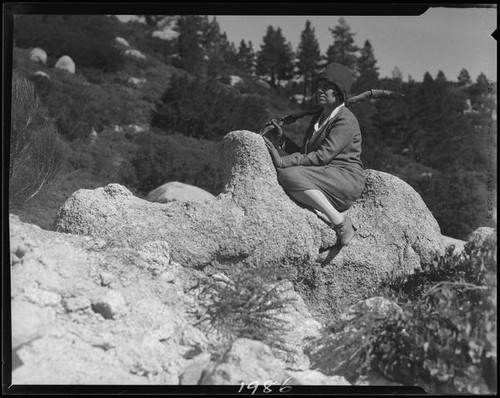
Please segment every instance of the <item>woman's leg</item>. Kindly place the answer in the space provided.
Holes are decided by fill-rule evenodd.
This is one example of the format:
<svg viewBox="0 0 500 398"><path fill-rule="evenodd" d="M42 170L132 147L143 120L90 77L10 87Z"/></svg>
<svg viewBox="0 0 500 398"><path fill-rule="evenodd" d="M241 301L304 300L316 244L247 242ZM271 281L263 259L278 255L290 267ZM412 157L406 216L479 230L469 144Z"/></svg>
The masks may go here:
<svg viewBox="0 0 500 398"><path fill-rule="evenodd" d="M307 189L309 190L301 191L289 192L290 195L299 202L318 210L325 214L329 219L333 225L341 224L344 220L344 216L338 211L334 208L330 202L326 197L320 190L314 189Z"/></svg>

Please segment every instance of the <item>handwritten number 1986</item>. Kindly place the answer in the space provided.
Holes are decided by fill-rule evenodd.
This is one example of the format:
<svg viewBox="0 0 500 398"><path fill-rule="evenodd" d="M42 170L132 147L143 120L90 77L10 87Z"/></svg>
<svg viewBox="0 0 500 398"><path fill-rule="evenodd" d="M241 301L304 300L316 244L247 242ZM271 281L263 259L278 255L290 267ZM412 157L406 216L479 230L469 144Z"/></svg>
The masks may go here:
<svg viewBox="0 0 500 398"><path fill-rule="evenodd" d="M243 381L237 393L241 393L245 387L249 390L253 390L252 395L256 393L256 392L259 387L259 383L257 380L246 385ZM268 380L262 384L263 389L263 393L272 393L273 391L271 387L280 383L276 381ZM285 393L291 391L292 387L285 384L293 377L290 377L284 381L279 389L279 393Z"/></svg>

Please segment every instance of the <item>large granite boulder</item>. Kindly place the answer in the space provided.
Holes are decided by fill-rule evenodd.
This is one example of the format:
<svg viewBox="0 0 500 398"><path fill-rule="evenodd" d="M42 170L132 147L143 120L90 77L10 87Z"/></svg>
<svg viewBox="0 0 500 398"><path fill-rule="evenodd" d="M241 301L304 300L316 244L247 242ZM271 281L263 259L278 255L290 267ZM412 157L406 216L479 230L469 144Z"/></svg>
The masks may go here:
<svg viewBox="0 0 500 398"><path fill-rule="evenodd" d="M80 190L74 193L59 210L54 225L56 231L93 236L118 245L136 248L150 241L167 241L170 247L173 259L184 266L203 269L209 266L220 269L258 264L276 268L283 276L291 281L317 315L328 316L331 312L370 296L370 292L385 278L395 275L411 273L421 262L430 260L436 253L445 251L438 224L416 191L400 179L385 173L369 170L366 187L362 196L348 212L358 225L358 237L348 246L341 249L335 247L336 239L335 233L316 213L297 204L284 191L277 181L276 172L261 135L246 131L235 131L226 135L220 144L225 177L224 190L213 200L205 203L175 202L164 204L148 202L135 196L124 186L113 184L93 190Z"/></svg>

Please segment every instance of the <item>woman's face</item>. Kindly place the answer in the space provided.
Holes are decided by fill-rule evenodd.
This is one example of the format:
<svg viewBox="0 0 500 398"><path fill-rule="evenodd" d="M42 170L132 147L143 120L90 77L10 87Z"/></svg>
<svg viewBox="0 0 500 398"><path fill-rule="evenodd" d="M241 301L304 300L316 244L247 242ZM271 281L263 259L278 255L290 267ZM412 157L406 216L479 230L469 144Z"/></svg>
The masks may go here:
<svg viewBox="0 0 500 398"><path fill-rule="evenodd" d="M320 81L316 87L316 100L319 105L324 106L333 105L341 101L341 96L339 92L337 87L333 84L327 81Z"/></svg>

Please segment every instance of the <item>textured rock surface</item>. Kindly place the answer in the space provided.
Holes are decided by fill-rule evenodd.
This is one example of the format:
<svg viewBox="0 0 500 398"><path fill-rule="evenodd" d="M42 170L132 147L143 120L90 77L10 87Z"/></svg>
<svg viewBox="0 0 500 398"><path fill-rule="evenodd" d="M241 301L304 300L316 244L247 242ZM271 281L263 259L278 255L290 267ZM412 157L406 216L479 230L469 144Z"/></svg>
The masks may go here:
<svg viewBox="0 0 500 398"><path fill-rule="evenodd" d="M370 296L370 291L383 279L392 274L407 274L419 267L421 260L430 260L435 252L444 252L444 246L438 224L418 194L402 180L385 173L369 170L366 188L362 196L348 212L357 223L359 235L352 244L340 250L331 247L337 242L334 232L313 212L298 205L289 198L278 183L275 170L261 136L247 131L235 131L225 136L221 145L225 175L225 187L222 193L209 203L175 202L166 204L150 203L132 195L125 187L115 184L93 190L81 190L72 195L58 212L54 226L58 231L87 235L120 245L136 248L148 241L166 241L170 246L173 260L184 265L200 269L209 266L222 268L236 264L255 263L281 267L282 272L291 280L318 316L326 316L331 312Z"/></svg>
<svg viewBox="0 0 500 398"><path fill-rule="evenodd" d="M288 377L284 371L285 365L278 359L274 357L269 347L261 342L242 338L234 341L232 345L223 356L221 360L212 367L202 377L199 384L220 385L239 385L242 383L249 384L257 380L261 385L264 381L271 380L279 382L284 382Z"/></svg>
<svg viewBox="0 0 500 398"><path fill-rule="evenodd" d="M167 282L152 271L139 251L115 248L89 238L51 232L20 222L16 216L10 216L11 252L16 258L11 267L11 279L13 346L22 362L12 373L13 384L177 384L179 374L190 362L188 353L196 347L206 348L203 333L191 325L185 311L195 306L192 297L184 292L185 281L195 270L176 268L174 280ZM159 262L166 258L164 254L155 260ZM107 274L105 285L101 278Z"/></svg>
<svg viewBox="0 0 500 398"><path fill-rule="evenodd" d="M19 357L20 365L13 370L13 384L197 384L211 356L211 349L219 344L219 336L209 334L195 326L195 314L200 304L197 293L201 278L210 278L200 271L183 267L171 259L169 246L164 241L152 241L141 245L136 249L113 246L104 241L87 237L47 231L33 225L21 222L17 216L10 216L12 341L14 353ZM282 314L288 333L285 337L286 346L294 349L294 357L278 364L307 369L307 360L303 353L303 340L318 333L319 323L313 319L297 293L287 292L297 298Z"/></svg>

